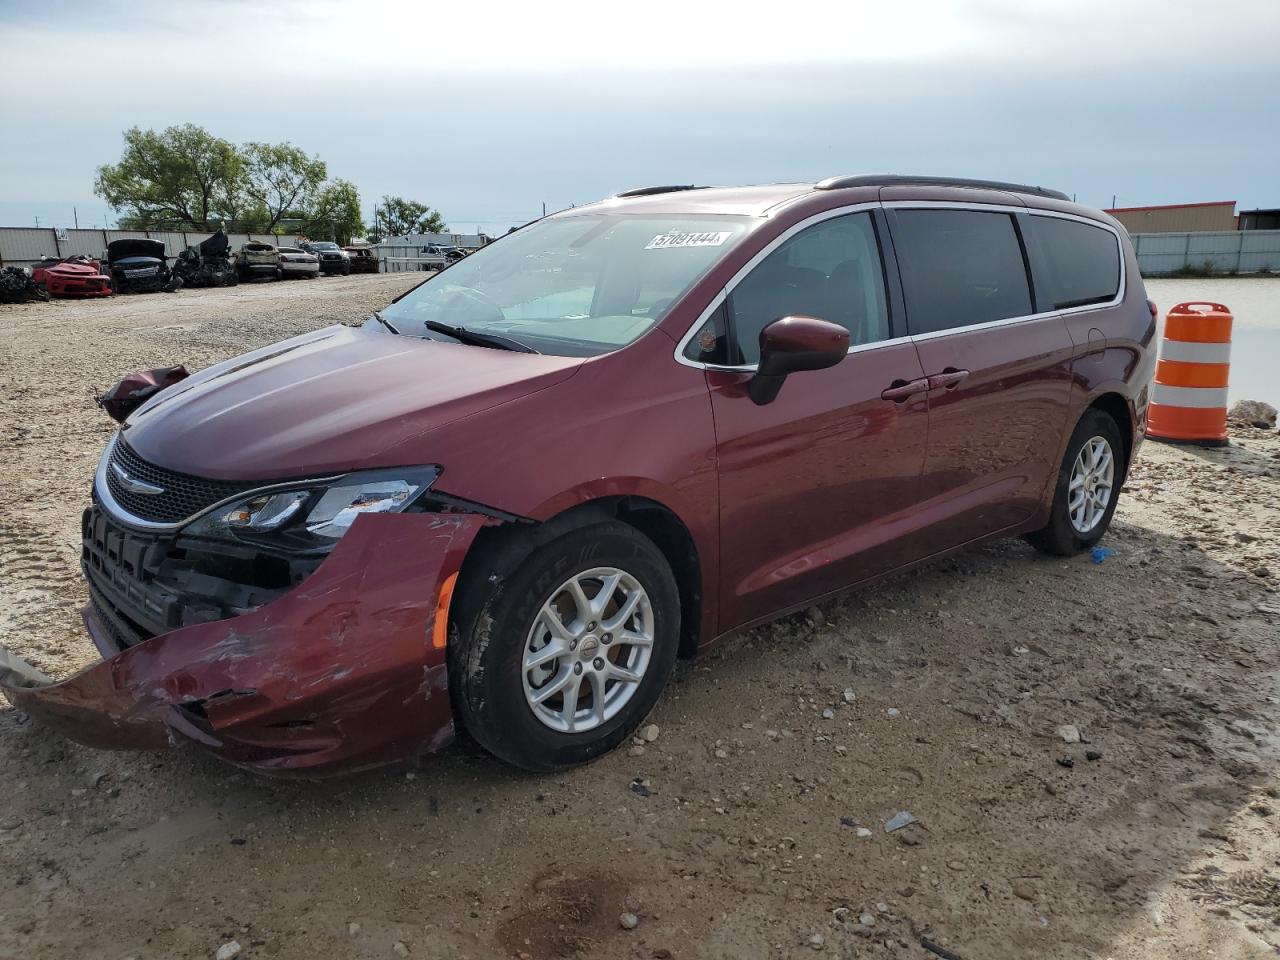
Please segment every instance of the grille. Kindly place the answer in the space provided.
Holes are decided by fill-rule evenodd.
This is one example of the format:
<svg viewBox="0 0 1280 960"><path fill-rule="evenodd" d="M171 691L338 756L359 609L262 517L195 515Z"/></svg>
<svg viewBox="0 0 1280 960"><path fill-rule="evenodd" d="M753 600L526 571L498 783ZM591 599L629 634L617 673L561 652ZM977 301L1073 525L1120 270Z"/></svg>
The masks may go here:
<svg viewBox="0 0 1280 960"><path fill-rule="evenodd" d="M133 516L146 521L158 523L175 523L185 520L215 503L260 485L202 479L156 466L145 461L120 440L115 443L106 473L106 481L110 494L121 507ZM117 475L114 466L118 466L132 478L163 488L160 494L138 494L127 489Z"/></svg>

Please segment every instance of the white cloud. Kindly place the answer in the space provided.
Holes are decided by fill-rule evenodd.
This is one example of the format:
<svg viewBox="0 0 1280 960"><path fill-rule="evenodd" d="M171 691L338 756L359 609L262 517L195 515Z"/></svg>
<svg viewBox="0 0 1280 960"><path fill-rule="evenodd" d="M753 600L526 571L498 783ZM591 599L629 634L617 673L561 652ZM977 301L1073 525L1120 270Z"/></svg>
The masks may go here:
<svg viewBox="0 0 1280 960"><path fill-rule="evenodd" d="M207 0L197 3L85 0L84 5L0 6L5 51L0 70L0 203L34 199L68 203L90 199L94 168L119 156L121 130L193 122L233 141L290 140L328 160L332 174L356 181L368 206L383 192L418 196L463 219L525 214L645 181L743 182L894 169L1050 181L1097 203L1117 192L1139 201L1239 194L1274 204L1269 170L1280 135L1257 121L1280 108L1280 68L1273 51L1280 28L1280 0L903 0L899 2L777 2L457 0L427 4L338 0Z"/></svg>

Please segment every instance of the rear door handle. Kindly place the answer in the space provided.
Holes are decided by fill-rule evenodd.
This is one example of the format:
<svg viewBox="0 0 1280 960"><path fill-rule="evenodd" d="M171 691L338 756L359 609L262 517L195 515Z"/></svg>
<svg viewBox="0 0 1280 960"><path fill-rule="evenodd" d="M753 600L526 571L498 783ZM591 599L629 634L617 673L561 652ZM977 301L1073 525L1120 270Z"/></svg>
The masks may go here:
<svg viewBox="0 0 1280 960"><path fill-rule="evenodd" d="M928 388L932 390L940 388L953 389L962 381L969 376L969 371L947 367L942 373L933 375L927 378Z"/></svg>
<svg viewBox="0 0 1280 960"><path fill-rule="evenodd" d="M909 381L905 381L900 379L893 381L891 385L882 391L882 399L897 402L903 402L913 395L925 392L931 388L928 378L919 378Z"/></svg>

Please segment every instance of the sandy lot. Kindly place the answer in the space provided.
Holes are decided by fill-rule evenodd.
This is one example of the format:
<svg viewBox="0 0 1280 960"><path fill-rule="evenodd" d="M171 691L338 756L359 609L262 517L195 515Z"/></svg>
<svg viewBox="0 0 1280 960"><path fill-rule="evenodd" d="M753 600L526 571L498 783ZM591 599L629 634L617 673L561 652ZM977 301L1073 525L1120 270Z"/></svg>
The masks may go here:
<svg viewBox="0 0 1280 960"><path fill-rule="evenodd" d="M322 784L269 781L235 771L191 749L164 754L107 754L66 743L12 709L0 706L0 958L208 958L233 939L245 958L755 958L827 956L928 958L923 939L962 959L1272 957L1280 941L1280 437L1241 428L1228 449L1211 451L1144 445L1106 544L1116 552L1103 563L1042 558L1018 541L998 543L730 641L704 662L682 665L653 717L660 736L578 771L544 778L513 772L464 744L419 764ZM113 426L90 399L126 370L182 362L196 367L307 329L361 316L406 287L413 278L376 276L1 308L0 640L51 673L65 675L94 656L79 628L78 521L99 452ZM919 823L887 834L886 820L908 810ZM1076 725L1085 742L1067 744L1056 728ZM618 924L624 910L639 918L631 931Z"/></svg>

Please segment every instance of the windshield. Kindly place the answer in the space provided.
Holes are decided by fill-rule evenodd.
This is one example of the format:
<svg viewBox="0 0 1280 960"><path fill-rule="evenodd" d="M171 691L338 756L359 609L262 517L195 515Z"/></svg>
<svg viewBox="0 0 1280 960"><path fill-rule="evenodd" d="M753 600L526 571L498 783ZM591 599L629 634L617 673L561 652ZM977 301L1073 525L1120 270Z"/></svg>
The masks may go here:
<svg viewBox="0 0 1280 960"><path fill-rule="evenodd" d="M596 356L631 343L660 320L676 301L757 222L747 217L697 217L590 214L539 221L473 253L411 291L380 313L400 334L431 336L425 325L429 320L475 332L504 335L543 353L564 356Z"/></svg>
<svg viewBox="0 0 1280 960"><path fill-rule="evenodd" d="M332 242L314 242L309 245L314 249L325 250L335 250L339 249L336 243Z"/></svg>

